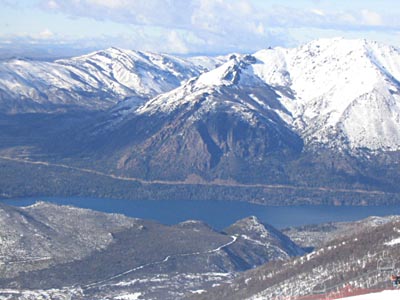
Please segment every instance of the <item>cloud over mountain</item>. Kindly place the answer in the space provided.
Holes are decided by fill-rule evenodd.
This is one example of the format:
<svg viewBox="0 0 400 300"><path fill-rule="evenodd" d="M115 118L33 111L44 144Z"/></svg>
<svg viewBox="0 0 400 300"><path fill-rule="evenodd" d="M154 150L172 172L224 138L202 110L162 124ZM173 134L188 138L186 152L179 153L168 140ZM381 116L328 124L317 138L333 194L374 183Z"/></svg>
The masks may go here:
<svg viewBox="0 0 400 300"><path fill-rule="evenodd" d="M63 44L70 49L82 49L82 53L92 50L114 46L132 49L184 54L203 53L253 52L268 46L294 46L317 38L340 36L351 38L366 38L388 43L394 40L393 36L399 35L400 23L397 16L396 8L390 0L381 1L379 5L368 2L334 3L327 1L309 1L305 2L245 0L178 0L174 1L158 0L137 1L119 0L112 1L98 0L53 0L17 1L1 0L4 27L0 31L0 47L8 49L35 45L44 51L47 44L53 45ZM24 20L16 25L13 19ZM26 40L21 43L21 37Z"/></svg>

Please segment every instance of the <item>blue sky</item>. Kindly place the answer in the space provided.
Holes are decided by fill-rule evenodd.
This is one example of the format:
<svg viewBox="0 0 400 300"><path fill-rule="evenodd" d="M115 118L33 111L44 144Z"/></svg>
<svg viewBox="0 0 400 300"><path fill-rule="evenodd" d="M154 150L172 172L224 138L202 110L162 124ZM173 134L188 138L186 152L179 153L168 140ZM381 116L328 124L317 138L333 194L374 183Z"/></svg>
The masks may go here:
<svg viewBox="0 0 400 300"><path fill-rule="evenodd" d="M295 46L317 38L342 36L349 38L365 38L400 46L400 5L398 0L282 0L278 1L274 0L0 0L0 55L53 56L74 55L97 49L113 46L132 49L188 55L193 54L219 54L233 52L253 52L269 46Z"/></svg>

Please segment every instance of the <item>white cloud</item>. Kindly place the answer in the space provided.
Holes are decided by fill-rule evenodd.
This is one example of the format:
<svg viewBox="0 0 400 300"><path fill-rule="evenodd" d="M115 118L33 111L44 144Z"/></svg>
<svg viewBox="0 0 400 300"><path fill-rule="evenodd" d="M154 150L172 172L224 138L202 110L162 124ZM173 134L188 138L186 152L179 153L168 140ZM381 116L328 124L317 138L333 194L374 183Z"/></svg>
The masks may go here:
<svg viewBox="0 0 400 300"><path fill-rule="evenodd" d="M311 9L311 12L315 14L320 16L324 16L326 15L322 10L318 9Z"/></svg>
<svg viewBox="0 0 400 300"><path fill-rule="evenodd" d="M94 5L98 5L106 7L115 9L116 8L120 8L129 5L129 1L121 0L87 0L87 2Z"/></svg>
<svg viewBox="0 0 400 300"><path fill-rule="evenodd" d="M365 9L361 11L361 13L364 24L372 26L381 26L383 25L383 21L381 16L378 13Z"/></svg>
<svg viewBox="0 0 400 300"><path fill-rule="evenodd" d="M169 52L184 54L188 53L189 52L189 48L188 48L186 43L182 37L181 37L177 31L171 31L168 35L167 41L168 39L168 45L170 45Z"/></svg>
<svg viewBox="0 0 400 300"><path fill-rule="evenodd" d="M252 0L35 0L39 8L51 14L58 13L59 16L69 20L92 20L90 25L105 21L111 26L118 24L111 33L94 29L87 33L86 39L98 47L115 45L115 46L145 50L181 53L191 53L251 52L265 47L278 45L291 46L302 40L296 35L299 28L305 29L314 38L321 36L321 32L335 31L342 35L352 32L365 34L372 30L384 32L388 28L392 31L400 30L400 20L396 17L389 17L372 9L350 9L350 5L345 9L338 5L325 5L328 1L313 0L304 6L293 6L294 1L275 1L275 5L267 4L274 1ZM37 38L53 40L61 38L56 31L44 30ZM0 0L0 3L17 3L21 6L27 0ZM50 28L56 30L51 24L44 24L41 28ZM124 26L123 33L117 30Z"/></svg>
<svg viewBox="0 0 400 300"><path fill-rule="evenodd" d="M59 6L57 2L53 0L51 0L47 2L47 7L54 10L59 8Z"/></svg>
<svg viewBox="0 0 400 300"><path fill-rule="evenodd" d="M43 31L39 33L39 38L44 39L49 39L53 37L54 37L54 33L48 29L47 29L43 30Z"/></svg>
<svg viewBox="0 0 400 300"><path fill-rule="evenodd" d="M321 9L318 5L319 1L314 1L315 7L306 7L302 8L290 6L289 1L285 1L286 5L259 5L263 1L244 0L107 0L41 0L41 6L52 11L62 12L75 17L82 16L102 20L138 25L157 26L174 29L182 29L192 31L206 31L217 34L230 33L235 30L242 34L246 27L248 34L254 33L254 23L261 29L260 23L265 30L271 27L297 27L302 26L333 29L368 26L400 26L400 22L392 18L384 18L378 13L370 9L359 10Z"/></svg>

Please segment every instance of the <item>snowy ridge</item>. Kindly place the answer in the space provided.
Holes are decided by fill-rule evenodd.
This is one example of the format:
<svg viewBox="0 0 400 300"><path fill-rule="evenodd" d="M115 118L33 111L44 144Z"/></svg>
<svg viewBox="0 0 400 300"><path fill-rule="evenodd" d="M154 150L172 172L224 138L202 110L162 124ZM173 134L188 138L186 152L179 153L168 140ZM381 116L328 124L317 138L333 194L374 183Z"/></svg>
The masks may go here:
<svg viewBox="0 0 400 300"><path fill-rule="evenodd" d="M219 109L238 116L253 127L259 125L259 115L268 115L268 120L280 118L293 130L302 137L306 145L312 147L321 145L340 150L349 150L354 153L364 149L372 151L400 151L400 51L393 47L366 40L351 40L335 38L317 40L293 49L278 48L261 50L252 55L233 54L225 57L198 57L183 59L167 55L111 48L75 58L46 62L13 59L0 63L0 111L10 113L41 111L52 111L74 107L94 109L106 109L112 107L111 117L116 124L108 124L112 127L133 115L162 113L169 114L183 107L189 109L200 106L191 118L196 121L206 113Z"/></svg>
<svg viewBox="0 0 400 300"><path fill-rule="evenodd" d="M137 109L136 113L153 113L157 112L170 113L178 108L186 105L190 107L202 100L205 112L214 110L224 102L231 102L224 108L235 112L252 125L256 124L255 112L273 111L295 131L302 136L307 145L325 145L332 148L356 151L360 149L395 151L400 150L400 52L396 48L364 40L349 40L337 38L317 40L294 49L279 48L262 50L252 55L231 55L224 64L189 81L175 90L157 97ZM225 99L222 91L230 87L230 100ZM276 98L280 105L270 105L266 99ZM261 90L268 91L263 93L256 93Z"/></svg>
<svg viewBox="0 0 400 300"><path fill-rule="evenodd" d="M186 82L183 86L159 96L147 102L133 111L137 114L171 113L176 110L183 107L192 108L196 106L200 108L192 115L191 120L194 121L201 119L202 115L213 111L222 110L237 115L252 126L256 126L260 115L265 116L269 119L280 118L291 119L290 115L280 103L276 99L277 96L268 85L255 75L253 69L253 65L257 61L252 55L232 55L228 61L217 68L203 74Z"/></svg>
<svg viewBox="0 0 400 300"><path fill-rule="evenodd" d="M318 40L294 49L287 49L279 48L259 51L254 56L262 63L255 65L255 73L267 83L279 90L285 90L281 94L283 103L295 118L292 126L301 133L307 142L327 144L331 146L338 146L337 143L333 144L332 137L343 140L339 143L340 147L360 148L392 150L400 150L400 88L399 84L400 76L400 53L396 48L364 40L349 40L339 38Z"/></svg>
<svg viewBox="0 0 400 300"><path fill-rule="evenodd" d="M110 48L106 50L95 52L90 54L68 60L59 60L55 62L64 65L72 72L77 72L82 71L90 74L93 77L86 77L85 80L100 88L102 83L104 88L109 89L118 94L126 95L127 91L132 91L141 96L154 96L160 93L173 89L189 78L198 74L197 69L190 63L179 58L168 55L129 50L123 50L116 48Z"/></svg>
<svg viewBox="0 0 400 300"><path fill-rule="evenodd" d="M142 52L111 48L75 58L59 60L52 62L46 62L14 59L0 63L0 100L3 104L1 110L8 112L55 110L51 105L77 106L93 109L104 109L126 98L134 97L143 101L177 87L184 81L199 74L199 69L189 62L169 55L156 54L148 52Z"/></svg>

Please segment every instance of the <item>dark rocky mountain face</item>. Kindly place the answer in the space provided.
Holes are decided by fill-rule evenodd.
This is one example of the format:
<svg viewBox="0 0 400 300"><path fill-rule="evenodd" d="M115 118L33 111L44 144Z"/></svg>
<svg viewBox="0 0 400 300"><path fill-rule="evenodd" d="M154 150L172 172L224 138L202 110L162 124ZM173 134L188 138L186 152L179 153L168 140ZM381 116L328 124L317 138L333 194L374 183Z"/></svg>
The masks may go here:
<svg viewBox="0 0 400 300"><path fill-rule="evenodd" d="M237 223L222 233L214 230L202 222L188 221L172 226L167 226L150 221L128 218L122 215L101 213L67 206L59 206L41 202L32 206L19 208L4 205L0 206L0 237L1 241L0 288L0 299L8 299L7 295L14 295L15 299L23 299L24 293L30 293L36 297L58 293L65 296L69 295L76 299L96 299L103 296L113 299L119 295L137 293L151 299L179 299L186 293L206 288L233 278L240 272L273 260L282 260L305 252L290 240L271 226L263 225L255 217Z"/></svg>

